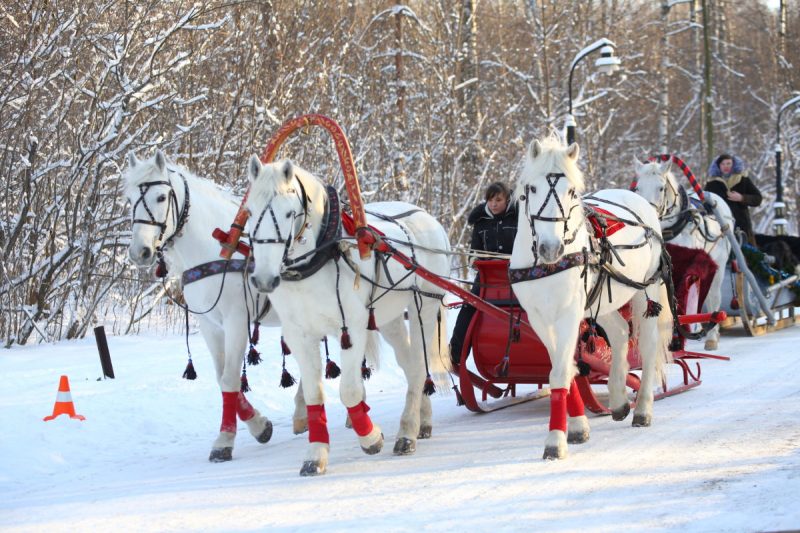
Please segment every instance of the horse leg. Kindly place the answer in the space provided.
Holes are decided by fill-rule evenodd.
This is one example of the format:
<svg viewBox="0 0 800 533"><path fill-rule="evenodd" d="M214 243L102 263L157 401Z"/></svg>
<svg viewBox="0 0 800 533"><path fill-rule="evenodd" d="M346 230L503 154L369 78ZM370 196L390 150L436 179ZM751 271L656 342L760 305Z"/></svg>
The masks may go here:
<svg viewBox="0 0 800 533"><path fill-rule="evenodd" d="M371 455L379 453L383 447L384 437L379 426L373 423L368 414L369 407L364 400L364 392L363 379L361 373L361 365L365 352L367 336L367 330L352 330L350 334L352 346L341 351L340 399L347 409L352 426L358 437L359 443L362 449L366 454ZM356 316L350 319L359 324ZM366 315L363 320L366 322Z"/></svg>
<svg viewBox="0 0 800 533"><path fill-rule="evenodd" d="M201 317L198 322L201 333L211 354L215 369L217 381L221 388L222 394L222 420L219 434L212 445L211 451L209 455L209 462L223 462L231 460L236 430L236 411L238 399L238 389L234 391L226 391L222 386L222 376L225 366L225 338L224 331L209 321Z"/></svg>
<svg viewBox="0 0 800 533"><path fill-rule="evenodd" d="M566 458L568 449L566 433L567 429L567 418L568 390L571 386L576 370L574 359L574 352L577 340L580 322L582 318L579 310L575 308L574 312L566 311L561 313L558 321L554 325L551 317L545 317L537 312L531 323L550 354L551 370L549 375L550 391L550 413L549 432L545 442L543 459L549 460Z"/></svg>
<svg viewBox="0 0 800 533"><path fill-rule="evenodd" d="M308 431L308 423L307 406L303 394L302 379L298 383L298 388L294 398L295 408L292 419L293 423L293 432L295 435L304 433L304 432Z"/></svg>
<svg viewBox="0 0 800 533"><path fill-rule="evenodd" d="M629 368L628 354L629 344L629 324L616 310L598 318L598 323L607 334L612 354L612 360L610 372L608 379L609 401L609 408L612 413L612 418L617 421L625 420L630 411L630 404L628 400L626 386L626 378Z"/></svg>
<svg viewBox="0 0 800 533"><path fill-rule="evenodd" d="M270 420L261 414L258 410L254 408L246 398L244 392L240 391L238 396L237 409L237 413L239 417L248 427L249 432L260 443L266 443L270 440L273 430L273 426Z"/></svg>
<svg viewBox="0 0 800 533"><path fill-rule="evenodd" d="M327 468L329 453L329 435L327 427L327 419L325 411L321 361L319 347L319 338L284 325L283 329L284 335L296 358L300 371L301 377L303 398L306 405L309 435L309 445L306 456L300 470L300 476L312 476L324 474Z"/></svg>
<svg viewBox="0 0 800 533"><path fill-rule="evenodd" d="M719 310L721 306L721 294L725 271L725 261L727 258L727 253L722 261L717 263L718 268L714 276L704 303L703 307L706 312L715 312ZM707 332L704 350L716 350L718 347L720 332L718 323L712 329ZM729 247L724 247L725 251Z"/></svg>
<svg viewBox="0 0 800 533"><path fill-rule="evenodd" d="M642 364L642 372L639 390L638 390L632 425L636 427L648 426L651 424L654 398L654 390L657 372L657 359L659 352L659 316L644 317L644 312L647 306L646 295L644 291L640 291L633 299L632 316L634 323L634 332L638 332L638 343ZM667 307L660 312L666 316L669 312ZM662 286L660 290L666 290Z"/></svg>
<svg viewBox="0 0 800 533"><path fill-rule="evenodd" d="M585 414L584 404L576 382L573 378L567 397L568 430L567 437L568 444L580 444L589 440L590 430L588 419Z"/></svg>
<svg viewBox="0 0 800 533"><path fill-rule="evenodd" d="M405 405L402 413L393 451L394 455L409 455L416 452L416 442L421 429L421 409L424 383L426 379L422 355L422 346L419 340L420 331L418 318L415 311L409 313L409 325L411 329L411 338L417 337L415 342L410 339L404 320L399 318L381 326L381 333L394 350L396 359L404 373L407 381L407 388ZM430 431L430 424L425 432Z"/></svg>

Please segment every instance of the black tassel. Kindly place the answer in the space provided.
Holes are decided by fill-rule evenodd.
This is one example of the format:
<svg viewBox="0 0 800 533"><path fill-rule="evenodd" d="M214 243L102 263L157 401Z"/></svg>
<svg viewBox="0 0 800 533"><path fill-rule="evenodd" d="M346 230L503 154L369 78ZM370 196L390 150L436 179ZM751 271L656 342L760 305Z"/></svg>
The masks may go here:
<svg viewBox="0 0 800 533"><path fill-rule="evenodd" d="M341 328L342 332L340 343L342 349L348 349L352 347L352 343L348 332L348 328L346 326Z"/></svg>
<svg viewBox="0 0 800 533"><path fill-rule="evenodd" d="M325 371L325 379L334 379L340 376L341 371L337 364L328 358Z"/></svg>
<svg viewBox="0 0 800 533"><path fill-rule="evenodd" d="M683 344L682 339L680 335L674 334L670 343L668 347L669 351L674 352L679 351L683 348Z"/></svg>
<svg viewBox="0 0 800 533"><path fill-rule="evenodd" d="M458 388L458 386L454 384L452 388L455 392L457 401L457 406L461 406L465 405L465 402Z"/></svg>
<svg viewBox="0 0 800 533"><path fill-rule="evenodd" d="M254 326L250 341L251 345L257 345L259 340L260 335L259 334L259 328L260 324L257 320L254 324Z"/></svg>
<svg viewBox="0 0 800 533"><path fill-rule="evenodd" d="M283 336L281 336L281 345L282 355L286 356L291 354L291 351L289 347L284 340Z"/></svg>
<svg viewBox="0 0 800 533"><path fill-rule="evenodd" d="M197 378L197 375L192 362L191 358L190 358L183 374L183 379L194 380Z"/></svg>
<svg viewBox="0 0 800 533"><path fill-rule="evenodd" d="M661 304L655 301L648 298L647 301L647 306L644 315L645 318L649 318L656 317L659 315L663 308Z"/></svg>
<svg viewBox="0 0 800 533"><path fill-rule="evenodd" d="M370 306L369 311L369 316L368 321L367 330L374 331L378 330L375 319L374 314L374 308Z"/></svg>
<svg viewBox="0 0 800 533"><path fill-rule="evenodd" d="M436 391L435 385L430 375L428 375L425 382L423 389L423 393L428 396L433 395Z"/></svg>
<svg viewBox="0 0 800 533"><path fill-rule="evenodd" d="M362 362L361 371L362 379L366 381L370 379L371 375L371 370L372 369L367 366L366 360L365 358Z"/></svg>
<svg viewBox="0 0 800 533"><path fill-rule="evenodd" d="M509 369L509 359L506 355L501 361L495 368L495 374L499 377L507 377Z"/></svg>
<svg viewBox="0 0 800 533"><path fill-rule="evenodd" d="M159 257L159 259L155 271L155 278L164 278L168 275L168 270L167 266L163 257Z"/></svg>
<svg viewBox="0 0 800 533"><path fill-rule="evenodd" d="M280 388L287 388L291 387L296 384L296 380L288 371L284 365L282 372L280 383Z"/></svg>
<svg viewBox="0 0 800 533"><path fill-rule="evenodd" d="M251 389L250 389L246 373L243 372L241 378L241 382L240 391L244 393L250 392Z"/></svg>
<svg viewBox="0 0 800 533"><path fill-rule="evenodd" d="M252 344L251 345L247 357L247 362L250 366L259 364L262 360L260 354Z"/></svg>

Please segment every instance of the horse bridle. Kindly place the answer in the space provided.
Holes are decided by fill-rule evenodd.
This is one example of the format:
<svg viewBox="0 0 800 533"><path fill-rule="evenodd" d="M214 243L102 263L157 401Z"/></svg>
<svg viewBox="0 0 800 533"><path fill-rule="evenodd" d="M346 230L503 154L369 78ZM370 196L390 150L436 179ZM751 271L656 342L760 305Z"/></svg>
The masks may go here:
<svg viewBox="0 0 800 533"><path fill-rule="evenodd" d="M305 237L302 235L309 226L308 221L308 204L309 200L301 180L295 174L294 179L299 185L300 192L297 192L294 188L290 188L288 192L296 194L302 207L303 222L300 229L296 235L292 235L298 215L293 209L286 214L286 218L292 218L291 229L288 236L284 239L276 216L271 204L277 195L273 196L261 212L250 237L251 244L284 244L284 251L282 259L282 264L286 264L292 243L299 242L302 244L306 242ZM267 212L270 214L277 238L257 238L258 231Z"/></svg>
<svg viewBox="0 0 800 533"><path fill-rule="evenodd" d="M538 254L537 247L538 239L535 227L534 221L555 222L564 222L564 228L562 241L565 246L574 242L580 225L576 226L570 237L567 237L569 230L568 223L574 209L583 205L580 201L576 203L566 212L556 191L556 187L560 179L566 177L566 173L561 172L557 173L549 173L545 175L549 188L547 195L535 215L531 213L531 208L530 204L527 200L531 193L536 193L536 187L533 185L525 185L525 194L520 197L520 200L526 201L526 214L529 218L533 241L532 249L535 263L538 263ZM555 200L560 216L552 217L542 216L542 213L548 204L551 197ZM569 194L574 198L576 194L574 189L570 189Z"/></svg>
<svg viewBox="0 0 800 533"><path fill-rule="evenodd" d="M181 232L188 219L190 200L189 188L186 179L182 174L178 173L183 180L185 193L184 197L183 208L178 212L177 196L170 180L158 180L145 182L138 184L140 195L133 205L132 212L132 225L141 224L156 226L160 228L156 250L160 254ZM168 208L164 220L160 222L156 219L147 203L145 196L150 188L158 185L164 185L169 187ZM135 219L137 206L141 203L144 207L149 219ZM167 223L171 213L175 226L173 233L165 239L163 238L167 228Z"/></svg>

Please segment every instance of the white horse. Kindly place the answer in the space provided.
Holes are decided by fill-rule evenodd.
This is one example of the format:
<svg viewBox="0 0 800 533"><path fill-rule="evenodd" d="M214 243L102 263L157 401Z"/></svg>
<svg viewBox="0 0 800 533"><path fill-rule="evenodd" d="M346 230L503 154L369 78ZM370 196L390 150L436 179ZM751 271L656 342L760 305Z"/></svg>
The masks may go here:
<svg viewBox="0 0 800 533"><path fill-rule="evenodd" d="M366 328L371 318L393 350L408 382L406 400L393 452L399 455L415 453L417 438L429 438L432 430L431 394L431 374L441 381L449 370L441 290L406 269L398 262L378 253L365 262L340 236L339 204L335 189L323 185L317 178L287 161L263 165L254 155L247 166L251 185L247 206L251 214L248 224L256 266L250 280L259 291L267 292L283 324L283 333L298 361L308 412L310 446L299 475L324 474L328 463L329 445L322 384L319 338L331 334L342 337L340 399L345 405L362 449L368 454L379 453L384 442L380 427L370 420L364 398L361 368L364 357L373 365L377 363L376 337ZM450 265L446 253L450 248L446 232L429 214L414 206L399 202L367 204L368 223L384 234L382 238L439 276L448 275ZM403 319L406 310L409 317L409 328Z"/></svg>
<svg viewBox="0 0 800 533"><path fill-rule="evenodd" d="M625 386L629 332L629 325L617 310L632 301L632 323L642 357L642 376L633 421L633 426L649 426L652 418L653 390L671 356L667 349L673 325L666 288L662 282L662 244L658 217L654 209L641 197L629 191L605 190L580 198L584 188L583 176L576 163L579 152L577 143L565 148L554 136L541 141L535 140L529 147L515 193L520 202L518 230L511 258L509 275L514 292L527 314L531 325L548 351L552 367L549 378L551 393L550 431L545 444L544 459L564 458L567 453L567 443L581 443L589 439L589 425L573 378L576 372L575 353L580 324L584 318L594 318L607 335L612 352L612 367L608 382L610 409L615 420L623 420L630 412ZM594 238L587 215L594 217L594 224L607 233L608 238Z"/></svg>
<svg viewBox="0 0 800 533"><path fill-rule="evenodd" d="M717 268L704 303L704 311L709 312L720 310L725 267L731 252L730 244L723 232L724 225L733 228L734 220L728 205L716 194L706 191L705 195L715 202L723 221L717 221L713 215L707 215L692 205L690 198L698 200L695 191L688 192L680 186L671 170L671 161L660 163L655 161L644 163L635 158L636 185L633 190L647 200L658 212L665 241L688 248L704 250L716 264ZM705 350L714 350L718 348L719 336L719 327L715 325L707 334Z"/></svg>
<svg viewBox="0 0 800 533"><path fill-rule="evenodd" d="M261 443L266 443L272 435L272 423L249 403L241 389L241 372L249 338L248 312L253 320L269 306L268 298L262 297L258 304L250 298L245 298L246 279L243 260L228 263L219 260L219 244L210 237L214 228L232 220L237 210L236 199L209 181L195 176L182 167L167 162L160 150L149 160L140 160L131 152L128 156L128 165L124 175L125 193L132 206L132 234L128 255L137 267L150 267L162 256L171 270L183 274L183 295L190 310L196 312L201 332L213 358L218 383L221 389L223 405L220 433L213 444L209 461L218 462L231 460L237 425L236 416L245 422L251 434ZM279 325L276 314L271 310L259 321L265 325ZM305 417L305 406L301 403L295 411ZM303 401L299 393L295 401Z"/></svg>

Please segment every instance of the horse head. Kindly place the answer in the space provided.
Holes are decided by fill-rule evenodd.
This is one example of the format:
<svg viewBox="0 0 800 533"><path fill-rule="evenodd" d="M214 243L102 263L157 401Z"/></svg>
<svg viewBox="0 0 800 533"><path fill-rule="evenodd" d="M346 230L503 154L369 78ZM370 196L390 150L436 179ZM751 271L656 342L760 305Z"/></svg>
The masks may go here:
<svg viewBox="0 0 800 533"><path fill-rule="evenodd" d="M520 199L521 205L520 214L524 213L530 223L533 239L532 250L536 260L548 264L557 262L565 254L565 246L573 242L578 231L583 225L584 215L580 196L585 187L582 173L576 165L579 154L579 147L575 142L566 147L554 135L541 141L535 140L531 143L527 151L522 172L517 184L516 196Z"/></svg>
<svg viewBox="0 0 800 533"><path fill-rule="evenodd" d="M671 171L671 161L662 162L654 161L643 163L634 157L635 177L635 185L632 190L647 200L656 210L660 218L667 216L675 205L679 204L680 198L677 181Z"/></svg>
<svg viewBox="0 0 800 533"><path fill-rule="evenodd" d="M251 252L256 266L249 280L260 292L272 292L280 284L282 271L295 243L303 243L307 240L301 235L307 225L308 209L302 182L296 176L296 169L292 162L287 160L263 165L255 154L250 160L248 166L248 175L250 183L250 190L246 204L249 213L248 228L252 245Z"/></svg>
<svg viewBox="0 0 800 533"><path fill-rule="evenodd" d="M140 267L147 267L155 262L158 250L175 235L180 221L184 216L179 207L176 191L170 179L165 156L161 150L157 150L154 156L146 160L140 160L131 152L127 155L128 166L123 175L126 196L132 207L132 233L129 248L129 255L134 264Z"/></svg>

